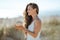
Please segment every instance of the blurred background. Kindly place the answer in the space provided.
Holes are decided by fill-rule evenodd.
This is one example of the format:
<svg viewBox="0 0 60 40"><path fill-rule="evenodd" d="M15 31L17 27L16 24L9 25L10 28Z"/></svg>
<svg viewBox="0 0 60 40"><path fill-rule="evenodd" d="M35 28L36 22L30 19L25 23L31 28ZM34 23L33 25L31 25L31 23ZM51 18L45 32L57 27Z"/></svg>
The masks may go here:
<svg viewBox="0 0 60 40"><path fill-rule="evenodd" d="M60 40L60 0L0 0L0 40L25 40L25 37L23 36L25 36L23 32L20 30L16 30L15 28L15 24L20 23L22 24L24 19L23 17L23 13L25 9L27 4L30 3L34 3L38 4L39 8L39 14L38 15L42 22L42 24L41 28L42 26L41 31L40 39L43 40Z"/></svg>

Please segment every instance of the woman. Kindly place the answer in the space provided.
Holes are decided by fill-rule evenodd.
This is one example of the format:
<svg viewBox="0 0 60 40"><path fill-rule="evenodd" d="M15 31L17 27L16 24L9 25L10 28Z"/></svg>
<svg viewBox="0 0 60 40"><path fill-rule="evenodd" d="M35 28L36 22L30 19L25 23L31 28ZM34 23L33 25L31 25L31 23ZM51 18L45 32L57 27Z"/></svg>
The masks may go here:
<svg viewBox="0 0 60 40"><path fill-rule="evenodd" d="M33 3L29 3L26 7L25 14L24 12L25 19L24 23L25 22L24 28L22 25L22 27L18 25L16 25L16 29L23 30L26 34L27 32L26 39L27 40L40 40L39 36L40 38L41 26L41 22L38 16L39 9L37 4Z"/></svg>

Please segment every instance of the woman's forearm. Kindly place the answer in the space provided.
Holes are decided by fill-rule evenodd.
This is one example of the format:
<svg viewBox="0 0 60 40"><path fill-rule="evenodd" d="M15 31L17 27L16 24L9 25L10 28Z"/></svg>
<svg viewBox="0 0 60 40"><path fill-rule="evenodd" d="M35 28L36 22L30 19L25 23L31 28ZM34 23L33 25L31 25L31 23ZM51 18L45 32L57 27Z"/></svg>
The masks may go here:
<svg viewBox="0 0 60 40"><path fill-rule="evenodd" d="M26 32L35 38L37 35L35 32L32 32L28 30L26 30Z"/></svg>
<svg viewBox="0 0 60 40"><path fill-rule="evenodd" d="M29 31L28 29L24 28L23 27L23 32L29 34L35 38L37 35L37 33Z"/></svg>

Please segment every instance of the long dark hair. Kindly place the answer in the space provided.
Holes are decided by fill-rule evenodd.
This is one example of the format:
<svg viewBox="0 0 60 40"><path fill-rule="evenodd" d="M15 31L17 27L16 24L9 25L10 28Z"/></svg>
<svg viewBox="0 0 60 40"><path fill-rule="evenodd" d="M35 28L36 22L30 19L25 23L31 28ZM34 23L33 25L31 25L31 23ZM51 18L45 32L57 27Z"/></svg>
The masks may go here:
<svg viewBox="0 0 60 40"><path fill-rule="evenodd" d="M28 26L32 23L33 19L31 15L28 15L27 9L28 11L27 7L28 9L28 6L31 6L34 10L36 8L37 15L39 11L38 5L34 3L29 3L26 7L25 12L24 16L25 14L25 24L26 22L25 27L28 28Z"/></svg>

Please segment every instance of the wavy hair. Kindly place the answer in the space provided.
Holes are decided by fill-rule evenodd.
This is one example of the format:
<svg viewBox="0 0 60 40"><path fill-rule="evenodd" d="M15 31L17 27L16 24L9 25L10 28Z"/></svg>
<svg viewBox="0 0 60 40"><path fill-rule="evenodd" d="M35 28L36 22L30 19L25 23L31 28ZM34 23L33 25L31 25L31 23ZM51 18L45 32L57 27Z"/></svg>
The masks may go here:
<svg viewBox="0 0 60 40"><path fill-rule="evenodd" d="M32 23L33 19L31 15L28 15L28 14L27 10L29 9L27 9L29 5L30 6L34 9L36 8L37 15L39 11L38 5L34 3L29 3L26 7L24 14L25 16L25 27L28 28L28 26Z"/></svg>

